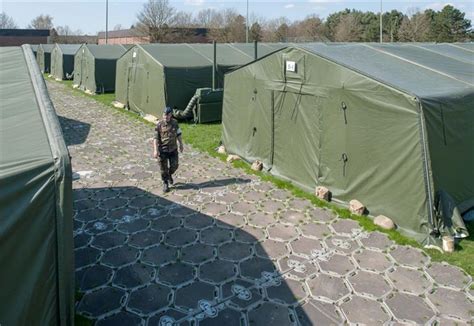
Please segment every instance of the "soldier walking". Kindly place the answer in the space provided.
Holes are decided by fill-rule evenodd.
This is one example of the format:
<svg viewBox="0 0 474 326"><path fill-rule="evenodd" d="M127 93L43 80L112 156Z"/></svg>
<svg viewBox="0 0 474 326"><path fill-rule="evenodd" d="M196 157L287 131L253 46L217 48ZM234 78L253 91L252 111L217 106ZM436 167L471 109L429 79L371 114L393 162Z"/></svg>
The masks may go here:
<svg viewBox="0 0 474 326"><path fill-rule="evenodd" d="M179 151L183 153L183 145L181 136L182 132L178 125L178 121L172 118L172 108L166 107L163 113L163 117L159 120L155 129L156 132L153 143L153 157L158 158L160 166L162 180L163 182L163 192L169 192L169 185L174 183L172 176L178 168L178 143L179 145Z"/></svg>

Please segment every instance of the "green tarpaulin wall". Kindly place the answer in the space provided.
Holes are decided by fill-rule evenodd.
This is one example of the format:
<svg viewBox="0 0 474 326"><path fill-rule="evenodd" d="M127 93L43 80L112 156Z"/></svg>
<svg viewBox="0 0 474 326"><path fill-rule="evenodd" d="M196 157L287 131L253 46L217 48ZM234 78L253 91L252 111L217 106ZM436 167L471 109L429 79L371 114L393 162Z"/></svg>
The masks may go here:
<svg viewBox="0 0 474 326"><path fill-rule="evenodd" d="M54 78L62 80L68 79L72 79L72 75L74 70L74 57L77 51L81 45L77 44L56 44L51 52L51 73Z"/></svg>
<svg viewBox="0 0 474 326"><path fill-rule="evenodd" d="M116 89L116 101L128 106L132 110L145 114L160 116L166 105L178 110L184 110L190 99L195 93L197 88L212 87L213 44L150 44L148 45L138 45L128 50L117 62ZM254 60L252 45L226 44L217 44L217 86L222 88L225 73ZM258 44L259 55L265 55L285 46L280 44Z"/></svg>
<svg viewBox="0 0 474 326"><path fill-rule="evenodd" d="M383 214L393 219L404 233L426 244L432 244L438 234L454 234L460 236L467 235L460 213L474 206L474 52L456 45L412 44L387 45L371 44L304 44L284 49L226 75L223 110L223 140L228 152L239 155L248 161L262 160L267 170L311 192L319 185L328 187L335 200L346 203L356 198L366 205L372 216ZM452 198L456 208L445 214L433 209L443 192Z"/></svg>
<svg viewBox="0 0 474 326"><path fill-rule="evenodd" d="M0 325L72 325L74 316L74 273L72 211L72 172L68 153L54 108L51 102L42 76L30 47L0 47L0 96L1 100L0 140L0 267Z"/></svg>
<svg viewBox="0 0 474 326"><path fill-rule="evenodd" d="M84 44L76 53L74 63L74 85L83 90L87 90L93 93L113 92L115 90L116 70L116 64L118 59L126 52L127 48L121 45L98 45Z"/></svg>
<svg viewBox="0 0 474 326"><path fill-rule="evenodd" d="M50 73L51 69L51 52L54 48L54 44L40 44L37 49L37 52L36 59L42 73Z"/></svg>

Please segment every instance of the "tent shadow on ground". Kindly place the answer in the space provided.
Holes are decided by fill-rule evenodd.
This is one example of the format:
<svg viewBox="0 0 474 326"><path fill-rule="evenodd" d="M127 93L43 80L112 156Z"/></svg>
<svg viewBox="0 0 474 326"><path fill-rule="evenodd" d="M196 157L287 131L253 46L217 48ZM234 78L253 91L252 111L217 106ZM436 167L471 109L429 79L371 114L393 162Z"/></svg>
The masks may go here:
<svg viewBox="0 0 474 326"><path fill-rule="evenodd" d="M246 319L250 323L263 326L270 320L278 320L280 325L297 323L296 318L302 324L310 324L303 308L294 308L302 297L293 293L294 285L290 288L282 276L295 269L283 265L279 271L277 261L273 261L258 242L266 237L263 230L259 238L241 228L245 223L244 215L228 214L218 219L172 201L135 187L113 187L109 188L88 188L74 189L74 232L76 275L76 288L84 294L77 304L77 313L99 321L96 325L115 324L139 324L141 319L149 325L172 321L176 324L200 321L201 325L209 322L218 326ZM321 318L331 323L339 322L331 318L331 314L323 313Z"/></svg>
<svg viewBox="0 0 474 326"><path fill-rule="evenodd" d="M91 127L89 123L82 122L77 120L71 119L58 115L58 118L62 128L65 141L67 146L74 145L79 145L85 143L89 134ZM71 128L75 132L68 132Z"/></svg>

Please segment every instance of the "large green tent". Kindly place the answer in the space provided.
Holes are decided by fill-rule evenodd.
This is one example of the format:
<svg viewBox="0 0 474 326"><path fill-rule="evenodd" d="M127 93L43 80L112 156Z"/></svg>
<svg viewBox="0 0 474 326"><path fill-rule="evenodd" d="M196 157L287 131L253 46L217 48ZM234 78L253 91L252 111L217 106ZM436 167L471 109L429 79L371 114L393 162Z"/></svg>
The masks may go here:
<svg viewBox="0 0 474 326"><path fill-rule="evenodd" d="M58 80L73 79L74 63L74 57L76 53L81 46L80 44L56 44L51 52L51 75Z"/></svg>
<svg viewBox="0 0 474 326"><path fill-rule="evenodd" d="M30 47L26 45L22 47L0 47L0 91L1 105L0 131L0 266L0 324L5 325L72 325L74 316L74 288L72 206L72 175L70 161L57 116L49 97L47 89Z"/></svg>
<svg viewBox="0 0 474 326"><path fill-rule="evenodd" d="M36 58L39 66L42 73L49 73L51 70L51 52L54 48L54 44L40 44L37 49L37 53Z"/></svg>
<svg viewBox="0 0 474 326"><path fill-rule="evenodd" d="M30 45L36 59L37 53L37 49L38 51L39 44L32 44L34 45Z"/></svg>
<svg viewBox="0 0 474 326"><path fill-rule="evenodd" d="M126 51L128 49L121 45L106 45L84 44L76 53L74 63L74 86L93 93L113 92L115 90L116 68L116 62Z"/></svg>
<svg viewBox="0 0 474 326"><path fill-rule="evenodd" d="M317 186L327 186L335 200L344 203L356 198L366 205L371 216L382 214L393 219L403 232L427 244L441 234L465 236L467 232L460 214L474 206L474 67L472 59L474 52L456 46L416 44L383 45L373 44L308 44L286 48L226 75L223 110L223 141L228 152L239 155L249 162L261 160L267 170L311 192Z"/></svg>
<svg viewBox="0 0 474 326"><path fill-rule="evenodd" d="M193 96L198 88L212 87L213 49L213 44L149 44L147 45L137 45L126 52L117 62L116 89L116 101L137 112L159 116L166 105L178 110L184 110L189 101ZM217 44L217 87L223 87L223 75L229 71L254 60L253 55L239 48L234 44ZM261 43L261 52L266 53Z"/></svg>

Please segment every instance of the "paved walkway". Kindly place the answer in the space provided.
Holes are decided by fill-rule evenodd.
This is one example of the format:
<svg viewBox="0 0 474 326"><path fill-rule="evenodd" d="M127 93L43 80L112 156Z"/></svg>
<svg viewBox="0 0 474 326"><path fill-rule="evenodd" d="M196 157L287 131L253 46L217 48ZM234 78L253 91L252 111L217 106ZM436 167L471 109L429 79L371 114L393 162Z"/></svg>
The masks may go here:
<svg viewBox="0 0 474 326"><path fill-rule="evenodd" d="M293 197L289 192L277 189L272 185L186 146L176 178L176 190L166 196L162 196L158 166L151 156L151 146L147 141L153 134L152 128L127 117L88 98L75 94L63 84L48 82L50 93L60 118L72 158L74 172L77 179L74 183L74 223L76 274L76 285L84 295L77 305L77 313L97 320L97 325L189 325L319 325L349 323L375 324L430 323L437 321L448 324L473 322L474 292L470 290L471 278L455 267L430 261L423 253L410 247L398 246L381 233L365 233L354 221L341 219L329 211L313 207L310 202Z"/></svg>

